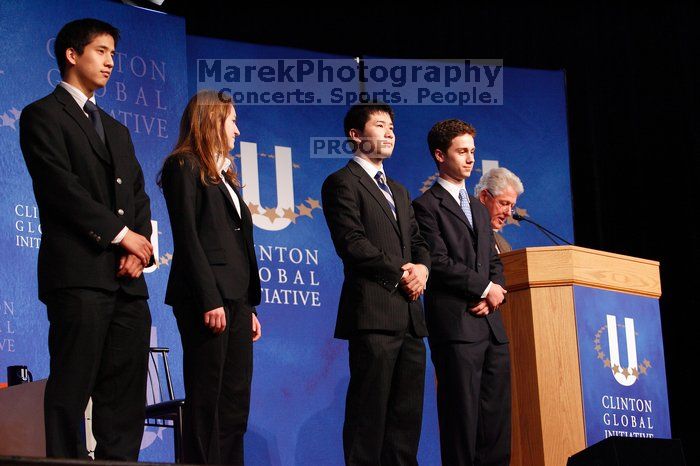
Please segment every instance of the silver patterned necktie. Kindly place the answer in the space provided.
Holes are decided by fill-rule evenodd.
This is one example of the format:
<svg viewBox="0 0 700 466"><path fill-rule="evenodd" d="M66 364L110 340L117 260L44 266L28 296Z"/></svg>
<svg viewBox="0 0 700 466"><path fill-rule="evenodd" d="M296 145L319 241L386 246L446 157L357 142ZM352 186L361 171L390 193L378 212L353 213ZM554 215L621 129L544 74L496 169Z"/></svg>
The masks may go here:
<svg viewBox="0 0 700 466"><path fill-rule="evenodd" d="M469 225L473 227L473 222L471 210L467 192L463 187L459 192L460 205L462 210L467 218Z"/></svg>

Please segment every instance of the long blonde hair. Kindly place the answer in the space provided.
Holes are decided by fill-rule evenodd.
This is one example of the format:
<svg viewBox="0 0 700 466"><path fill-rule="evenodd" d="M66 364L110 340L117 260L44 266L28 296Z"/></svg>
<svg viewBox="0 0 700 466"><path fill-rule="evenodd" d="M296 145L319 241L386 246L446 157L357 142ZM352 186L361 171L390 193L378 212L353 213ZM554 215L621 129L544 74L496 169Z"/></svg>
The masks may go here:
<svg viewBox="0 0 700 466"><path fill-rule="evenodd" d="M178 139L173 151L166 158L164 164L171 158L177 158L180 164L184 163L184 156L193 155L199 163L199 174L200 180L204 185L217 184L221 181L216 163L215 154L231 159L231 164L225 175L226 179L236 187L240 187L234 163L229 153L229 149L224 132L224 123L233 104L230 95L212 90L201 90L190 99L183 113L180 123ZM161 185L161 177L159 173L157 184Z"/></svg>

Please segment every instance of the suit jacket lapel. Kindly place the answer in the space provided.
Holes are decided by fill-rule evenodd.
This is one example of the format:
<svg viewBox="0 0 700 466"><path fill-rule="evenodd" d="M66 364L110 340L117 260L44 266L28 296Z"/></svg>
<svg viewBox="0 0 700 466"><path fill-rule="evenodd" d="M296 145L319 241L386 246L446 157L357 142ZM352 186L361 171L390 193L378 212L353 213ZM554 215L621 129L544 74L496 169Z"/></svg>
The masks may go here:
<svg viewBox="0 0 700 466"><path fill-rule="evenodd" d="M439 199L442 206L461 221L469 230L474 236L474 228L469 223L465 215L460 206L456 201L439 183L435 183L431 189L434 195ZM473 210L472 211L472 218L474 219Z"/></svg>
<svg viewBox="0 0 700 466"><path fill-rule="evenodd" d="M242 230L241 230L250 262L255 263L254 243L252 234L254 227L252 219L252 215L244 200L240 191L234 186L232 188L239 200L241 215L239 218L241 223Z"/></svg>
<svg viewBox="0 0 700 466"><path fill-rule="evenodd" d="M244 200L240 191L234 186L232 188L237 197L238 197L241 208L241 220L244 225L250 225L252 229L252 217L251 213L247 207L247 205Z"/></svg>
<svg viewBox="0 0 700 466"><path fill-rule="evenodd" d="M219 189L222 193L226 200L229 206L232 211L232 214L236 223L242 223L241 215L239 215L233 200L231 197L229 192L223 181L217 185ZM243 211L243 203L239 196L239 202L241 206L241 211ZM237 195L235 188L234 189L234 194Z"/></svg>
<svg viewBox="0 0 700 466"><path fill-rule="evenodd" d="M117 167L121 161L120 155L125 149L119 146L122 144L123 139L119 138L118 132L120 131L118 122L109 115L104 110L100 109L101 117L105 134L105 142L108 156L110 161ZM97 140L98 144L102 142L98 135ZM97 134L93 127L93 133Z"/></svg>
<svg viewBox="0 0 700 466"><path fill-rule="evenodd" d="M494 231L494 236L495 242L497 245L500 253L508 252L512 250L512 248L505 238L498 232Z"/></svg>
<svg viewBox="0 0 700 466"><path fill-rule="evenodd" d="M397 198L397 194L400 190L394 181L387 178L387 184L392 192L394 198L394 202L396 210L396 221L398 222L398 226L401 233L402 238L404 237L405 227L407 226L408 222L409 213L407 207L408 207L404 202L400 202Z"/></svg>
<svg viewBox="0 0 700 466"><path fill-rule="evenodd" d="M481 232L485 232L483 237L488 238L489 236L488 232L491 228L490 223L490 217L488 212L484 209L472 209L472 215L474 222L474 228L477 238ZM486 241L481 241L478 248L485 248L485 252L487 256L490 254L490 242ZM470 195L470 202L474 205L481 202L478 199Z"/></svg>
<svg viewBox="0 0 700 466"><path fill-rule="evenodd" d="M353 161L350 161L347 166L352 173L359 177L360 182L374 198L391 222L397 234L401 235L397 221L384 195L375 182L360 165ZM398 210L397 212L397 218L398 216Z"/></svg>
<svg viewBox="0 0 700 466"><path fill-rule="evenodd" d="M70 116L80 127L87 137L95 153L106 163L112 165L112 158L108 152L107 148L98 135L89 119L79 107L71 95L59 85L53 93L59 101L64 105L64 109ZM105 129L105 137L109 140L108 132L107 128L111 123L108 118L103 118L103 126Z"/></svg>

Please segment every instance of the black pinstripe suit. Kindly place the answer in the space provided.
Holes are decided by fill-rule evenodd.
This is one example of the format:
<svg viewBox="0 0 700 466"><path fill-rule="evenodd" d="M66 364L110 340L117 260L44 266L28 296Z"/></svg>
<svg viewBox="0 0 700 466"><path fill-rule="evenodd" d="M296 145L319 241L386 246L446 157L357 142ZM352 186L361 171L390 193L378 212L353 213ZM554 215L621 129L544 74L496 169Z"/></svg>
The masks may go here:
<svg viewBox="0 0 700 466"><path fill-rule="evenodd" d="M350 464L415 464L421 425L425 362L425 348L422 339L427 333L420 301L411 302L398 285L403 272L400 267L409 262L431 265L427 245L419 233L407 190L397 182L387 178L396 206L396 220L386 199L375 182L359 164L351 160L347 166L329 176L324 183L322 190L324 213L336 250L344 265L344 282L341 294L335 332L336 338L349 339L350 365L351 378L348 390L344 429L344 446L346 462Z"/></svg>

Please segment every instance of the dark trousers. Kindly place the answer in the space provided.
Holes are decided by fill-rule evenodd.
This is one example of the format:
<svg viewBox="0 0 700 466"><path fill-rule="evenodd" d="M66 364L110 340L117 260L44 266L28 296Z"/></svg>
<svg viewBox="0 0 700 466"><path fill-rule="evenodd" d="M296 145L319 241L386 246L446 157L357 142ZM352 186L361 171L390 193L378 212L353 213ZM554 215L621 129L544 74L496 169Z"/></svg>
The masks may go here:
<svg viewBox="0 0 700 466"><path fill-rule="evenodd" d="M425 346L422 339L409 333L360 332L349 340L349 363L351 376L347 394L343 438L345 461L347 465L370 465L374 466L403 465L417 465L417 454L422 422L425 370Z"/></svg>
<svg viewBox="0 0 700 466"><path fill-rule="evenodd" d="M144 427L147 367L151 318L146 299L128 296L120 290L115 292L92 289L71 288L54 291L46 299L50 327L49 332L50 371L46 387L44 404L45 414L46 449L48 457L87 458L84 430L84 413L89 397L93 400L93 433L97 442L95 459L137 461Z"/></svg>
<svg viewBox="0 0 700 466"><path fill-rule="evenodd" d="M507 466L510 460L511 424L510 360L508 343L498 344L491 334L489 339L476 342L463 342L431 343L431 356L437 375L437 402L439 422L442 464L446 466L497 465Z"/></svg>
<svg viewBox="0 0 700 466"><path fill-rule="evenodd" d="M246 431L249 412L253 364L252 333L252 308L244 302L226 302L225 306L227 327L221 335L215 335L204 325L203 312L190 304L174 307L183 346L183 368L186 398L183 427L184 435L183 456L186 463L244 465L243 437Z"/></svg>

